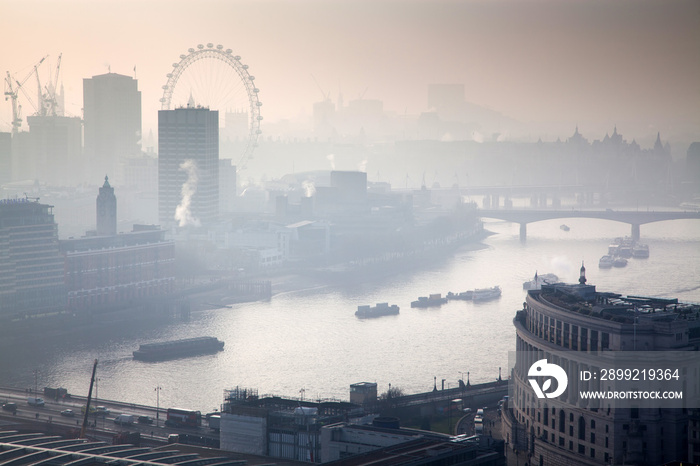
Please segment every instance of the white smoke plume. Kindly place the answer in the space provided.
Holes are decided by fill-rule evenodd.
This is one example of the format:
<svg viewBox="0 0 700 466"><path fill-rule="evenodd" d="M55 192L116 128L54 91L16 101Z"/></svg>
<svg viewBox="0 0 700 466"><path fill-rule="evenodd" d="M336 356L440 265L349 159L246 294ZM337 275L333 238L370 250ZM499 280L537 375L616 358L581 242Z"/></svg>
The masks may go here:
<svg viewBox="0 0 700 466"><path fill-rule="evenodd" d="M332 171L333 170L335 170L335 158L334 154L330 154L326 157L330 162Z"/></svg>
<svg viewBox="0 0 700 466"><path fill-rule="evenodd" d="M367 166L368 162L365 158L365 160L362 160L358 165L358 171L362 172L366 172L367 170Z"/></svg>
<svg viewBox="0 0 700 466"><path fill-rule="evenodd" d="M182 198L180 203L176 208L174 217L178 222L178 226L183 227L189 225L197 227L201 226L200 221L192 215L190 208L193 195L197 192L198 174L197 166L192 159L187 159L180 165L179 169L187 173L187 179L181 189Z"/></svg>
<svg viewBox="0 0 700 466"><path fill-rule="evenodd" d="M313 182L308 180L304 180L302 183L302 187L304 191L305 195L305 197L312 197L315 193L316 191L315 186Z"/></svg>

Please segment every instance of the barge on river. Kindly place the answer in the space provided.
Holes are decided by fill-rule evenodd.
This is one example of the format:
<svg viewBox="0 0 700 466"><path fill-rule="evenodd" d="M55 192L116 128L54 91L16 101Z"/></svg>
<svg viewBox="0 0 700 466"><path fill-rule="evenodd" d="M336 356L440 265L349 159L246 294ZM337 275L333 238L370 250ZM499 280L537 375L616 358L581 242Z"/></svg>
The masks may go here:
<svg viewBox="0 0 700 466"><path fill-rule="evenodd" d="M197 337L156 343L142 344L137 351L132 352L134 359L146 361L156 361L215 353L223 350L224 342L214 337Z"/></svg>

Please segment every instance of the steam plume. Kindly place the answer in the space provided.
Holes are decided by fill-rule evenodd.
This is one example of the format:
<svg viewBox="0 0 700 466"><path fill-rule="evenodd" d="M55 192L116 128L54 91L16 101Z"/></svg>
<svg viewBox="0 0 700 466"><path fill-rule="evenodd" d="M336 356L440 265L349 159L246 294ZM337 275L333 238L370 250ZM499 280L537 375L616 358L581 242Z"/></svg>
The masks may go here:
<svg viewBox="0 0 700 466"><path fill-rule="evenodd" d="M330 154L326 157L330 162L332 171L333 170L335 170L335 165L334 154Z"/></svg>
<svg viewBox="0 0 700 466"><path fill-rule="evenodd" d="M315 186L313 182L308 180L304 180L302 183L302 187L304 191L305 195L305 197L312 197L314 194L316 190L315 191Z"/></svg>
<svg viewBox="0 0 700 466"><path fill-rule="evenodd" d="M190 208L192 197L197 190L198 176L197 166L192 159L187 159L180 165L179 169L187 173L187 179L181 189L182 198L180 203L176 208L174 217L178 222L178 226L183 227L189 225L199 227L201 224L199 220L192 215Z"/></svg>

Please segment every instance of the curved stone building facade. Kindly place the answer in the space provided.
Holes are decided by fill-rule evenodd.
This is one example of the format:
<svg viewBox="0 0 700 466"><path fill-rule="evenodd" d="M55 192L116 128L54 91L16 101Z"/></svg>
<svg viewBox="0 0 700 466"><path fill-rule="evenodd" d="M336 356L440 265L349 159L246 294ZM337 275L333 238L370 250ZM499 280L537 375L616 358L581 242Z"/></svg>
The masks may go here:
<svg viewBox="0 0 700 466"><path fill-rule="evenodd" d="M689 418L686 409L617 407L606 400L581 399L579 390L583 385L587 390L610 389L599 380L569 382L565 391L556 398L537 398L528 378L528 372L534 364L544 358L564 369L569 379L580 377L581 371L596 367L602 356L621 351L697 351L700 340L699 305L681 304L675 299L624 297L618 294L597 292L594 286L586 284L585 270L582 266L579 283L543 285L541 290L529 291L522 310L518 311L514 320L517 335L514 367L511 374L510 396L503 411L502 424L508 464L530 465L607 464L663 464L692 457L689 447Z"/></svg>

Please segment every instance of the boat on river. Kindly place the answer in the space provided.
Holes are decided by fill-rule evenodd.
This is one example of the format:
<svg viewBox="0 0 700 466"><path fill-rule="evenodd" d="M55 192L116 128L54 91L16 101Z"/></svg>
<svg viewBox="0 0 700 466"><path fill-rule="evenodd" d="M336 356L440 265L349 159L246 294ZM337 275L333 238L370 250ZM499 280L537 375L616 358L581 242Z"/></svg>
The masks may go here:
<svg viewBox="0 0 700 466"><path fill-rule="evenodd" d="M446 303L448 299L441 296L441 293L437 293L435 294L431 294L427 297L419 297L418 300L411 302L411 308L418 308L437 307L442 305Z"/></svg>
<svg viewBox="0 0 700 466"><path fill-rule="evenodd" d="M446 296L448 300L458 300L471 301L473 296L473 290L470 290L458 293L448 292Z"/></svg>
<svg viewBox="0 0 700 466"><path fill-rule="evenodd" d="M495 286L490 288L476 289L473 291L472 300L476 302L485 301L499 298L501 295L501 291L500 286Z"/></svg>
<svg viewBox="0 0 700 466"><path fill-rule="evenodd" d="M614 264L614 256L607 254L606 254L599 259L599 268L606 269L612 268Z"/></svg>
<svg viewBox="0 0 700 466"><path fill-rule="evenodd" d="M386 303L377 303L376 306L364 305L358 306L357 310L355 314L358 318L371 318L389 315L394 315L399 314L399 306L395 304L391 305L385 302Z"/></svg>
<svg viewBox="0 0 700 466"><path fill-rule="evenodd" d="M649 256L649 248L647 244L640 243L636 243L633 247L632 252L632 257L637 258L648 258Z"/></svg>
<svg viewBox="0 0 700 466"><path fill-rule="evenodd" d="M214 337L196 337L192 338L155 343L141 344L138 350L133 352L134 359L145 361L156 361L207 354L212 354L223 350L224 342Z"/></svg>
<svg viewBox="0 0 700 466"><path fill-rule="evenodd" d="M613 266L618 268L625 267L628 263L627 259L623 257L619 256L614 258L613 262Z"/></svg>

